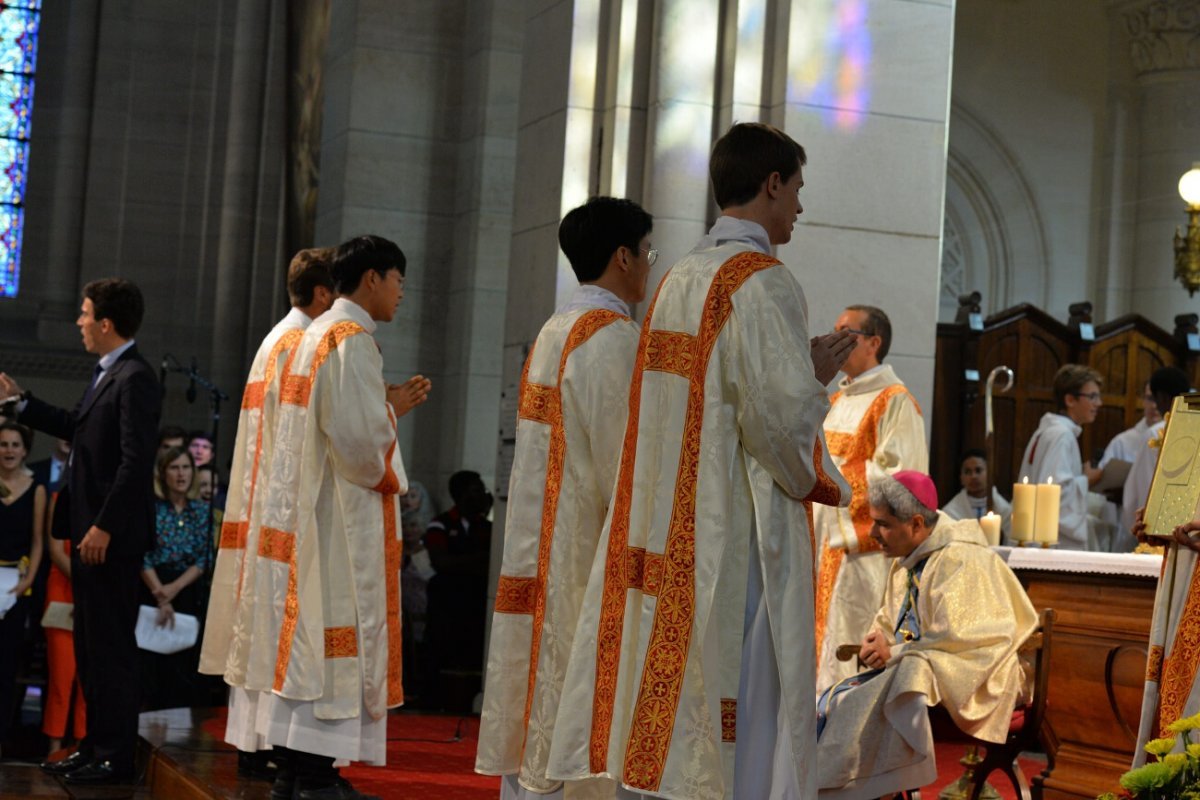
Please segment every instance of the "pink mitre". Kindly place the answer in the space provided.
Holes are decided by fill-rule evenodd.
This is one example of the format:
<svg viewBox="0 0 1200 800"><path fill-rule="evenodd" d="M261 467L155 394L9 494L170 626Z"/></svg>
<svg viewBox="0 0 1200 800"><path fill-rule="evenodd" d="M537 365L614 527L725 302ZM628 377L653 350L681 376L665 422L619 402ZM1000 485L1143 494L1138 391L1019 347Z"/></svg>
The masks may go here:
<svg viewBox="0 0 1200 800"><path fill-rule="evenodd" d="M936 511L938 507L938 499L935 485L929 476L921 472L909 470L895 472L891 477L908 489L921 504L932 511Z"/></svg>

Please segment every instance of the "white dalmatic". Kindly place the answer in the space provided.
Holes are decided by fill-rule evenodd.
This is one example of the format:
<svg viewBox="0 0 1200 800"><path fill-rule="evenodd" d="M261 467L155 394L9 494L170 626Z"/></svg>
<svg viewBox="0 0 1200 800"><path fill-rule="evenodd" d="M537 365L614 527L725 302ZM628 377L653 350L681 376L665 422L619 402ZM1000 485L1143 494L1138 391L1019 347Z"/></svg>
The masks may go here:
<svg viewBox="0 0 1200 800"><path fill-rule="evenodd" d="M782 263L764 253L766 235L760 226L719 246L720 232L750 225L722 217L707 241L674 266L663 280L643 326L629 396L629 414L614 495L587 588L559 708L547 773L556 779L608 776L632 792L691 800L739 797L812 797L815 793L815 712L812 693L814 656L812 634L802 622L812 613L813 547L807 501L836 502L850 493L828 458L820 426L829 405L824 388L814 377L803 292ZM738 693L747 670L763 679L750 683L754 695ZM738 738L751 735L759 746L742 750Z"/></svg>
<svg viewBox="0 0 1200 800"><path fill-rule="evenodd" d="M398 497L408 486L397 445L394 412L387 402L381 355L372 335L376 325L363 308L341 297L305 333L286 366L281 381L274 455L264 500L252 582L246 582L239 605L227 682L248 694L246 723L267 743L344 759L383 763L386 757L386 709L402 703L399 577L401 550Z"/></svg>
<svg viewBox="0 0 1200 800"><path fill-rule="evenodd" d="M1163 573L1158 583L1150 633L1142 711L1133 766L1139 766L1147 762L1144 747L1148 740L1175 736L1166 728L1174 721L1200 712L1200 682L1197 677L1200 666L1200 572L1197 568L1198 554L1171 541L1167 546ZM1178 736L1177 752L1183 749L1185 737Z"/></svg>
<svg viewBox="0 0 1200 800"><path fill-rule="evenodd" d="M253 567L253 559L247 564L246 551L254 552L258 539L257 521L262 504L262 486L269 471L274 448L274 434L279 385L285 363L312 320L298 308L293 308L264 338L253 360L242 399L227 496L213 576L198 670L205 674L224 674L232 641L236 608L240 598L244 571L247 566Z"/></svg>
<svg viewBox="0 0 1200 800"><path fill-rule="evenodd" d="M917 403L889 364L882 364L854 379L842 379L823 428L834 463L849 483L854 494L848 507L815 506L814 515L820 552L815 605L815 635L819 655L816 687L818 691L854 674L853 662L839 662L835 656L839 645L859 643L867 633L883 595L890 563L870 534L872 526L867 495L870 483L901 470L928 471L928 456L923 419Z"/></svg>
<svg viewBox="0 0 1200 800"><path fill-rule="evenodd" d="M1113 552L1128 552L1134 549L1137 543L1132 531L1137 511L1146 505L1158 460L1162 435L1166 425L1165 420L1161 420L1146 430L1143 439L1132 460L1132 466L1124 484L1119 529L1114 539Z"/></svg>
<svg viewBox="0 0 1200 800"><path fill-rule="evenodd" d="M546 778L546 767L571 644L616 475L625 425L630 382L639 334L624 303L607 290L585 284L568 306L545 322L526 361L521 379L519 415L504 534L504 551L492 623L476 772L517 777L511 795L518 796L522 787L542 795L558 789L563 782ZM614 783L605 780L587 796L612 795ZM582 788L569 785L566 797L578 796Z"/></svg>

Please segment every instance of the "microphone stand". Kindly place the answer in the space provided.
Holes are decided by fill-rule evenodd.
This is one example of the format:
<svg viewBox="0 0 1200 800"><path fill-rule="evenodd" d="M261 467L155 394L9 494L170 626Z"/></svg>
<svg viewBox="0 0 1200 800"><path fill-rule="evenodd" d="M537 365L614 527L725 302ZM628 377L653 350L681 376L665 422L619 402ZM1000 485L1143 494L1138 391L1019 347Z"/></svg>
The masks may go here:
<svg viewBox="0 0 1200 800"><path fill-rule="evenodd" d="M216 554L216 538L220 532L214 532L215 522L215 499L218 488L216 481L219 471L218 449L219 443L219 427L221 416L221 403L230 399L228 395L209 379L199 372L193 357L191 367L184 367L172 354L165 354L163 360L163 370L181 374L188 378L190 386L198 385L208 391L209 395L211 426L210 441L212 445L212 456L210 461L214 466L214 477L213 498L209 501L208 529L206 539L210 565L203 578L206 585L210 586ZM189 391L188 402L194 401L194 391Z"/></svg>

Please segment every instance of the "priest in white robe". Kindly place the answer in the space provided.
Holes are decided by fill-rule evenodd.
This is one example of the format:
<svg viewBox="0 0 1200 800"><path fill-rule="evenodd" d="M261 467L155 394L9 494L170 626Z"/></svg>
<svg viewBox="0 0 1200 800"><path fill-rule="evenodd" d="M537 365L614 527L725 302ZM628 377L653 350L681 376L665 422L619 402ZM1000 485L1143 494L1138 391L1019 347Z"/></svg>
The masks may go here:
<svg viewBox="0 0 1200 800"><path fill-rule="evenodd" d="M1133 767L1146 764L1147 754L1144 747L1149 740L1175 736L1167 727L1179 719L1200 713L1200 607L1200 517L1175 528L1172 541L1153 540L1154 544L1166 544L1164 567L1158 584L1149 635L1145 687ZM1137 513L1132 533L1144 541L1146 532L1142 509ZM1182 751L1186 743L1185 737L1177 736L1176 752Z"/></svg>
<svg viewBox="0 0 1200 800"><path fill-rule="evenodd" d="M330 267L332 248L313 248L299 251L288 266L287 287L292 308L262 340L251 366L241 404L227 498L219 539L199 664L200 673L221 675L225 673L248 546L252 552L258 541L257 512L261 505L260 477L269 474L274 440L274 425L280 376L287 358L313 319L327 311L335 299ZM245 712L242 692L234 691L230 697L229 730L249 730L244 721L232 722ZM244 754L270 749L259 737L231 742Z"/></svg>
<svg viewBox="0 0 1200 800"><path fill-rule="evenodd" d="M617 472L639 329L630 316L630 305L643 301L650 269L657 256L650 239L653 218L633 201L599 196L566 214L559 228L559 241L581 286L543 326L527 358L521 380L516 441L504 531L504 547L491 630L482 715L475 768L479 773L502 776L502 799L614 796L615 783L601 778L567 784L547 778L546 769L570 648Z"/></svg>
<svg viewBox="0 0 1200 800"><path fill-rule="evenodd" d="M341 780L333 763L355 760L382 765L386 758L386 709L402 703L399 576L401 553L398 498L408 486L395 432L396 406L403 406L406 388L384 384L381 353L372 335L379 321L390 321L403 295L404 255L391 241L367 235L338 247L330 270L339 296L330 310L309 326L281 369L273 456L258 520L258 540L245 571L225 675L234 690L243 690L241 724L226 733L232 743L254 741L284 749L286 769L277 777L276 792L289 780L298 800L362 797Z"/></svg>
<svg viewBox="0 0 1200 800"><path fill-rule="evenodd" d="M988 545L975 521L955 521L936 511L937 497L931 478L921 473L902 471L871 484L869 504L874 536L891 562L886 592L869 633L863 638L859 657L869 670L832 688L819 699L819 783L821 800L866 800L928 785L937 775L928 707L941 704L959 728L975 738L1000 743L1007 737L1012 713L1028 691L1017 651L1037 626L1037 615L1014 573Z"/></svg>
<svg viewBox="0 0 1200 800"><path fill-rule="evenodd" d="M1062 549L1081 550L1100 549L1088 508L1103 508L1103 498L1097 495L1094 502L1089 500L1089 488L1098 482L1102 473L1100 469L1084 464L1081 458L1078 440L1083 425L1093 422L1102 402L1101 391L1102 377L1094 370L1083 365L1066 364L1057 371L1053 385L1058 411L1044 414L1025 450L1018 473L1019 479L1028 478L1030 483L1044 483L1050 480L1061 486L1058 547Z"/></svg>
<svg viewBox="0 0 1200 800"><path fill-rule="evenodd" d="M988 513L988 483L989 466L985 450L972 448L964 452L960 459L960 481L962 488L951 500L942 506L941 511L954 520L971 519L979 520ZM1002 542L1009 536L1011 521L1011 505L1000 493L994 485L991 489L991 500L992 512L1001 517Z"/></svg>
<svg viewBox="0 0 1200 800"><path fill-rule="evenodd" d="M832 379L852 343L848 334L831 334L810 342L805 295L789 270L769 253L772 245L787 242L798 213L804 152L787 134L767 125L739 123L716 143L709 166L715 194L723 213L706 237L664 276L643 324L629 395L629 411L613 500L598 547L570 657L551 749L548 775L564 780L600 775L619 781L625 793L683 800L731 798L809 798L815 794L815 718L812 698L814 655L811 629L813 576L810 502L845 503L850 493L830 461L820 426L829 405L824 384Z"/></svg>
<svg viewBox="0 0 1200 800"><path fill-rule="evenodd" d="M882 363L890 349L892 334L890 320L881 309L860 304L845 309L835 324L835 330L851 331L858 343L843 367L844 377L832 399L832 406L823 427L834 462L852 487L853 496L848 507L815 506L814 513L820 554L816 595L815 625L818 651L817 692L854 673L852 665L836 660L837 647L861 640L876 613L888 573L888 561L870 535L871 524L867 504L867 489L873 481L902 469L928 470L928 450L923 419L916 401L889 364Z"/></svg>

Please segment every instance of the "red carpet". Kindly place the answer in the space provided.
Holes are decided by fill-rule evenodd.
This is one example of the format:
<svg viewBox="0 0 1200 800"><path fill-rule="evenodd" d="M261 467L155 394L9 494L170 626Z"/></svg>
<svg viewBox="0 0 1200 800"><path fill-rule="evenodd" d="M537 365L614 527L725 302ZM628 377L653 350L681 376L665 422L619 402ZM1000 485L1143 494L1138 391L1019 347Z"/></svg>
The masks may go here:
<svg viewBox="0 0 1200 800"><path fill-rule="evenodd" d="M361 791L389 798L438 798L442 800L495 800L499 794L499 778L476 775L473 769L479 725L478 718L423 714L391 714L388 723L388 766L384 768L353 766L343 770L343 775ZM964 769L957 763L964 753L963 745L938 745L937 756L939 779L929 787L923 787L922 794L928 800L934 800L939 790L959 777ZM220 741L224 733L224 711L204 723L205 730ZM1030 781L1045 768L1045 762L1022 757L1021 763L1026 779ZM990 782L1006 800L1018 800L1012 788L1002 776L995 774Z"/></svg>

